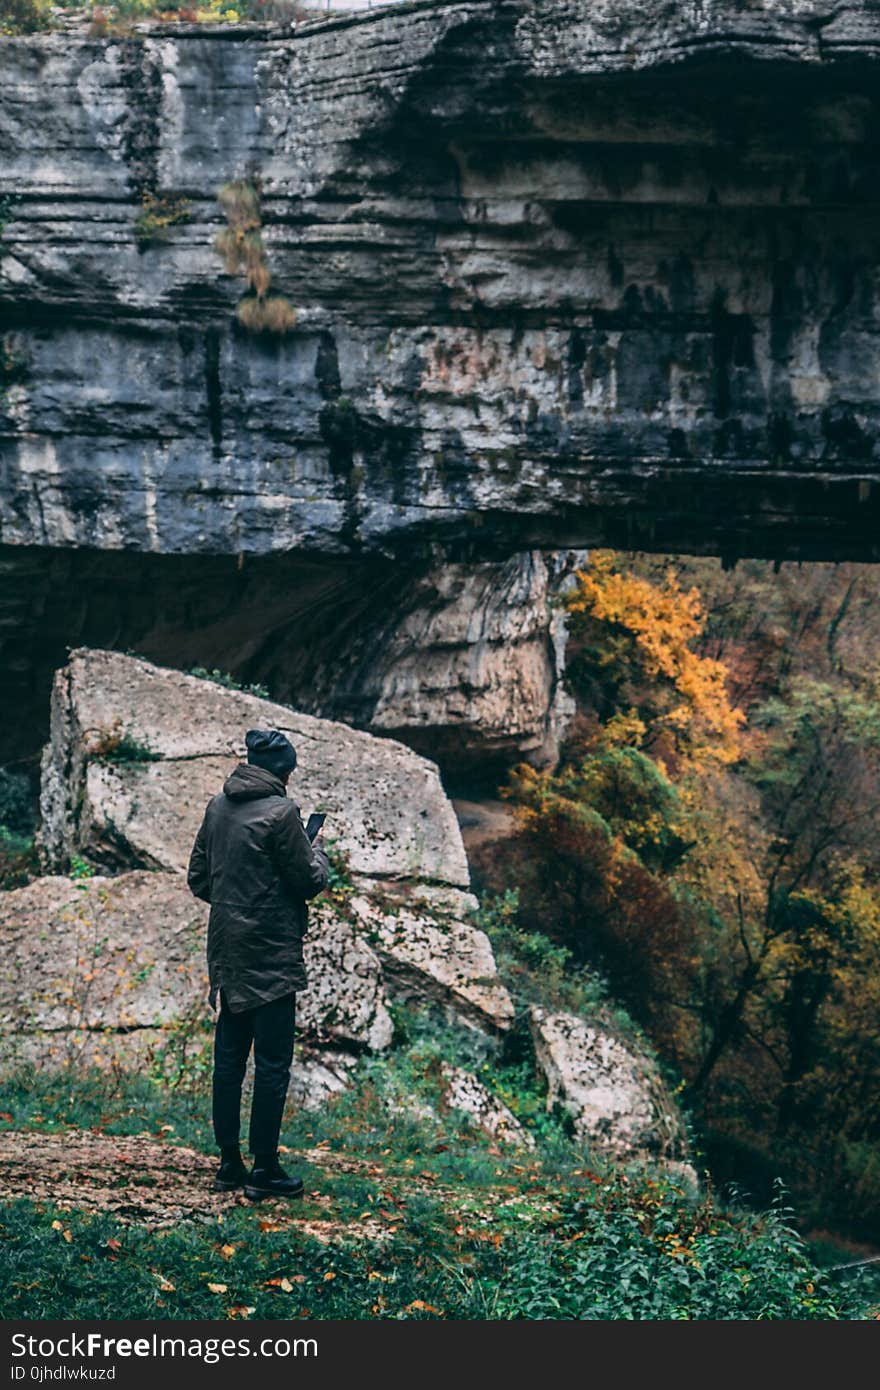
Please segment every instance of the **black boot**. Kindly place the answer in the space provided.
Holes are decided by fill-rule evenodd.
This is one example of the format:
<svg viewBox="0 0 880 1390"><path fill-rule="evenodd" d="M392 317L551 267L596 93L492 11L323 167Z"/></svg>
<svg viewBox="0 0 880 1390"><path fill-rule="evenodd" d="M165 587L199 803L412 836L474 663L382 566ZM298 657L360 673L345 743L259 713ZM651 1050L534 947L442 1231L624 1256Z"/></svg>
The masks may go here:
<svg viewBox="0 0 880 1390"><path fill-rule="evenodd" d="M290 1177L280 1165L277 1154L267 1155L255 1155L253 1170L244 1185L245 1194L252 1200L259 1200L269 1197L301 1198L304 1190L303 1181L297 1177Z"/></svg>
<svg viewBox="0 0 880 1390"><path fill-rule="evenodd" d="M235 1190L245 1184L249 1176L238 1146L233 1146L221 1149L221 1162L214 1179L213 1190L217 1192L226 1192Z"/></svg>

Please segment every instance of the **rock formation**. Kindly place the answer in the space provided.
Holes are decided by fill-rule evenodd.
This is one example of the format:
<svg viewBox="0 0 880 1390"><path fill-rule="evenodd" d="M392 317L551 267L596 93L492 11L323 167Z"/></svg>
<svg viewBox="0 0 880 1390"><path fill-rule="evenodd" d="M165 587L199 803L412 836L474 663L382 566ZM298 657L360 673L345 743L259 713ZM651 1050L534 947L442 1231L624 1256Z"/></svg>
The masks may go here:
<svg viewBox="0 0 880 1390"><path fill-rule="evenodd" d="M208 909L187 888L183 871L205 806L241 753L247 727L281 727L301 754L290 790L305 811L318 804L328 812L326 832L336 873L328 891L312 904L305 956L311 986L298 998L298 1024L304 1036L293 1081L292 1099L303 1108L318 1107L350 1084L363 1051L381 1052L393 1044L392 999L439 1006L453 1022L491 1037L503 1034L514 1023L514 1005L499 977L489 939L469 920L477 902L468 891L468 869L458 825L432 763L401 745L118 653L79 650L55 677L50 740L44 753L42 849L50 874L0 895L0 1038L4 1063L139 1065L172 1077L192 1053L210 1049L205 943ZM652 1063L583 1019L531 1008L536 1059L548 1082L548 1109L559 1104L571 1115L576 1137L617 1157L675 1157L685 1149L678 1118ZM438 1071L440 1111L461 1113L497 1141L530 1147L530 1135L472 1071L443 1062ZM424 1103L403 1095L402 1109Z"/></svg>
<svg viewBox="0 0 880 1390"><path fill-rule="evenodd" d="M227 669L314 713L394 733L451 768L552 750L556 676L538 550L608 541L619 547L803 557L877 557L876 246L877 10L856 0L829 8L817 0L651 4L636 0L438 0L287 27L148 24L99 39L74 22L64 32L3 41L0 52L0 656L8 673L0 719L43 706L48 677L71 645L131 648L166 664ZM286 335L246 332L235 313L245 288L214 247L226 220L217 193L235 179L259 191L259 234L274 285L294 306L297 321ZM23 732L34 749L45 734L32 720Z"/></svg>
<svg viewBox="0 0 880 1390"><path fill-rule="evenodd" d="M437 884L466 891L469 883L468 867L454 813L442 789L435 766L400 744L364 733L118 653L77 651L56 678L51 710L51 732L43 767L43 842L49 865L63 864L75 849L112 863L183 871L206 804L243 751L244 732L251 727L281 728L301 750L293 791L304 809L319 805L328 812L327 831L359 880Z"/></svg>
<svg viewBox="0 0 880 1390"><path fill-rule="evenodd" d="M565 640L564 614L554 602L583 555L524 552L504 561L428 566L375 560L358 564L306 561L295 554L236 560L214 556L139 556L114 552L40 551L11 547L0 553L0 655L7 673L0 694L0 762L39 749L46 740L51 679L72 646L86 645L136 651L160 664L233 673L240 682L258 684L295 708L395 737L440 762L445 774L490 780L504 764L515 760L552 761L569 712L561 682Z"/></svg>
<svg viewBox="0 0 880 1390"><path fill-rule="evenodd" d="M443 1098L444 1105L465 1115L471 1123L485 1132L495 1141L515 1147L534 1148L534 1139L523 1127L509 1109L472 1073L463 1068L443 1063L440 1068L444 1083Z"/></svg>
<svg viewBox="0 0 880 1390"><path fill-rule="evenodd" d="M195 554L435 555L463 559L602 540L676 551L876 557L876 80L880 25L874 5L803 0L654 4L633 0L444 0L282 28L139 25L129 37L94 38L83 28L3 42L0 54L0 192L13 198L3 215L0 309L3 316L0 524L6 545ZM258 232L276 288L297 313L288 334L248 333L234 314L246 286L214 249L226 218L217 191L237 179L260 191Z"/></svg>
<svg viewBox="0 0 880 1390"><path fill-rule="evenodd" d="M318 804L328 812L327 838L351 882L340 882L313 905L306 953L311 988L301 996L297 1020L313 1050L299 1076L300 1098L311 1102L343 1086L353 1057L362 1049L383 1050L392 1042L389 995L432 1000L471 1027L503 1031L512 1019L512 1003L498 978L489 940L468 921L477 903L468 890L468 870L457 822L433 764L401 745L116 653L77 651L56 677L49 742L44 755L42 847L48 868L87 873L88 862L120 871L114 876L48 876L0 897L0 918L4 947L0 1000L6 1047L25 1057L85 1055L103 1061L139 1053L161 1058L197 1042L208 1013L204 954L207 907L191 896L183 879L189 851L206 804L242 752L247 727L282 727L301 751L294 792L306 811Z"/></svg>
<svg viewBox="0 0 880 1390"><path fill-rule="evenodd" d="M564 1012L555 1012L535 1006L530 1009L530 1022L537 1063L547 1080L547 1110L558 1107L569 1116L576 1138L588 1146L621 1159L649 1157L678 1165L681 1173L696 1183L694 1171L681 1165L687 1153L687 1142L680 1116L663 1083L656 1065L643 1051L617 1037L611 1029Z"/></svg>

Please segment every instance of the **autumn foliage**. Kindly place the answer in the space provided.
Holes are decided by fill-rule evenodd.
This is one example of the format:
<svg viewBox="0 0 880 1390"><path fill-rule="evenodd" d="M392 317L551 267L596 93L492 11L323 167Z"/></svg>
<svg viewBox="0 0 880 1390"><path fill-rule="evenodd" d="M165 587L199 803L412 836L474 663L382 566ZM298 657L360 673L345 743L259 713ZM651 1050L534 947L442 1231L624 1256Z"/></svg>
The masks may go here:
<svg viewBox="0 0 880 1390"><path fill-rule="evenodd" d="M731 705L727 690L727 670L721 662L699 654L695 647L705 628L705 611L697 588L683 589L671 567L657 584L622 569L614 553L602 551L592 554L589 569L577 572L576 585L566 596L565 605L572 617L571 629L575 655L574 680L586 665L594 666L594 682L605 687L605 698L617 706L611 719L626 720L655 746L672 744L676 756L700 763L710 760L729 765L740 757L744 713Z"/></svg>
<svg viewBox="0 0 880 1390"><path fill-rule="evenodd" d="M880 1232L880 1048L875 1024L880 1001L880 683L874 657L880 632L880 585L871 573L822 568L778 578L756 561L734 581L712 562L662 562L599 552L564 599L571 617L567 678L579 712L555 769L514 768L502 792L515 807L518 830L481 868L488 885L519 888L522 925L568 947L575 961L598 971L681 1076L708 1155L719 1178L733 1178L765 1197L780 1174L816 1221L876 1239Z"/></svg>

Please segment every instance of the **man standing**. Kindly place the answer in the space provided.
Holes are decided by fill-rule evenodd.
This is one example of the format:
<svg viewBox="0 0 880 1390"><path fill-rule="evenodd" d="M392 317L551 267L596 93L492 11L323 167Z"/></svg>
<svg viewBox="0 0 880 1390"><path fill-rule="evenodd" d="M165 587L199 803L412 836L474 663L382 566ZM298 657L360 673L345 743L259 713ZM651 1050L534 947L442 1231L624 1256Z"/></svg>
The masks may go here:
<svg viewBox="0 0 880 1390"><path fill-rule="evenodd" d="M252 1200L268 1196L302 1196L302 1179L289 1177L279 1164L277 1148L293 1053L296 992L307 987L302 948L308 922L307 901L328 885L329 867L320 836L310 843L297 807L286 795L287 780L298 762L295 748L280 731L251 730L246 734L247 763L238 765L208 805L189 860L188 885L195 895L211 904L207 945L211 1007L220 999L214 1045L213 1126L221 1158L213 1189L226 1192L242 1186ZM254 1049L254 1085L249 1137L254 1163L249 1175L241 1156L239 1140L241 1088L251 1045Z"/></svg>

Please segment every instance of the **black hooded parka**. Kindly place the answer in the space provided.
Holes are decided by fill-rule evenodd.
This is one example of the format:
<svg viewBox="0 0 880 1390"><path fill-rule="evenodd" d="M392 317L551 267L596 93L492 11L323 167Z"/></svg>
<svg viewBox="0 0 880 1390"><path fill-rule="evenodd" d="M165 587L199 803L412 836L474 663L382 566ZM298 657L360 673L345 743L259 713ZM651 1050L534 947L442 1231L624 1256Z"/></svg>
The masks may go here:
<svg viewBox="0 0 880 1390"><path fill-rule="evenodd" d="M289 992L305 989L308 983L303 958L303 942L308 926L307 902L328 885L329 869L326 853L310 844L297 805L287 797L284 784L275 774L259 766L240 763L208 805L190 857L187 883L194 894L211 905L207 945L211 1003L214 1008L220 987L232 1013L270 1002Z"/></svg>

